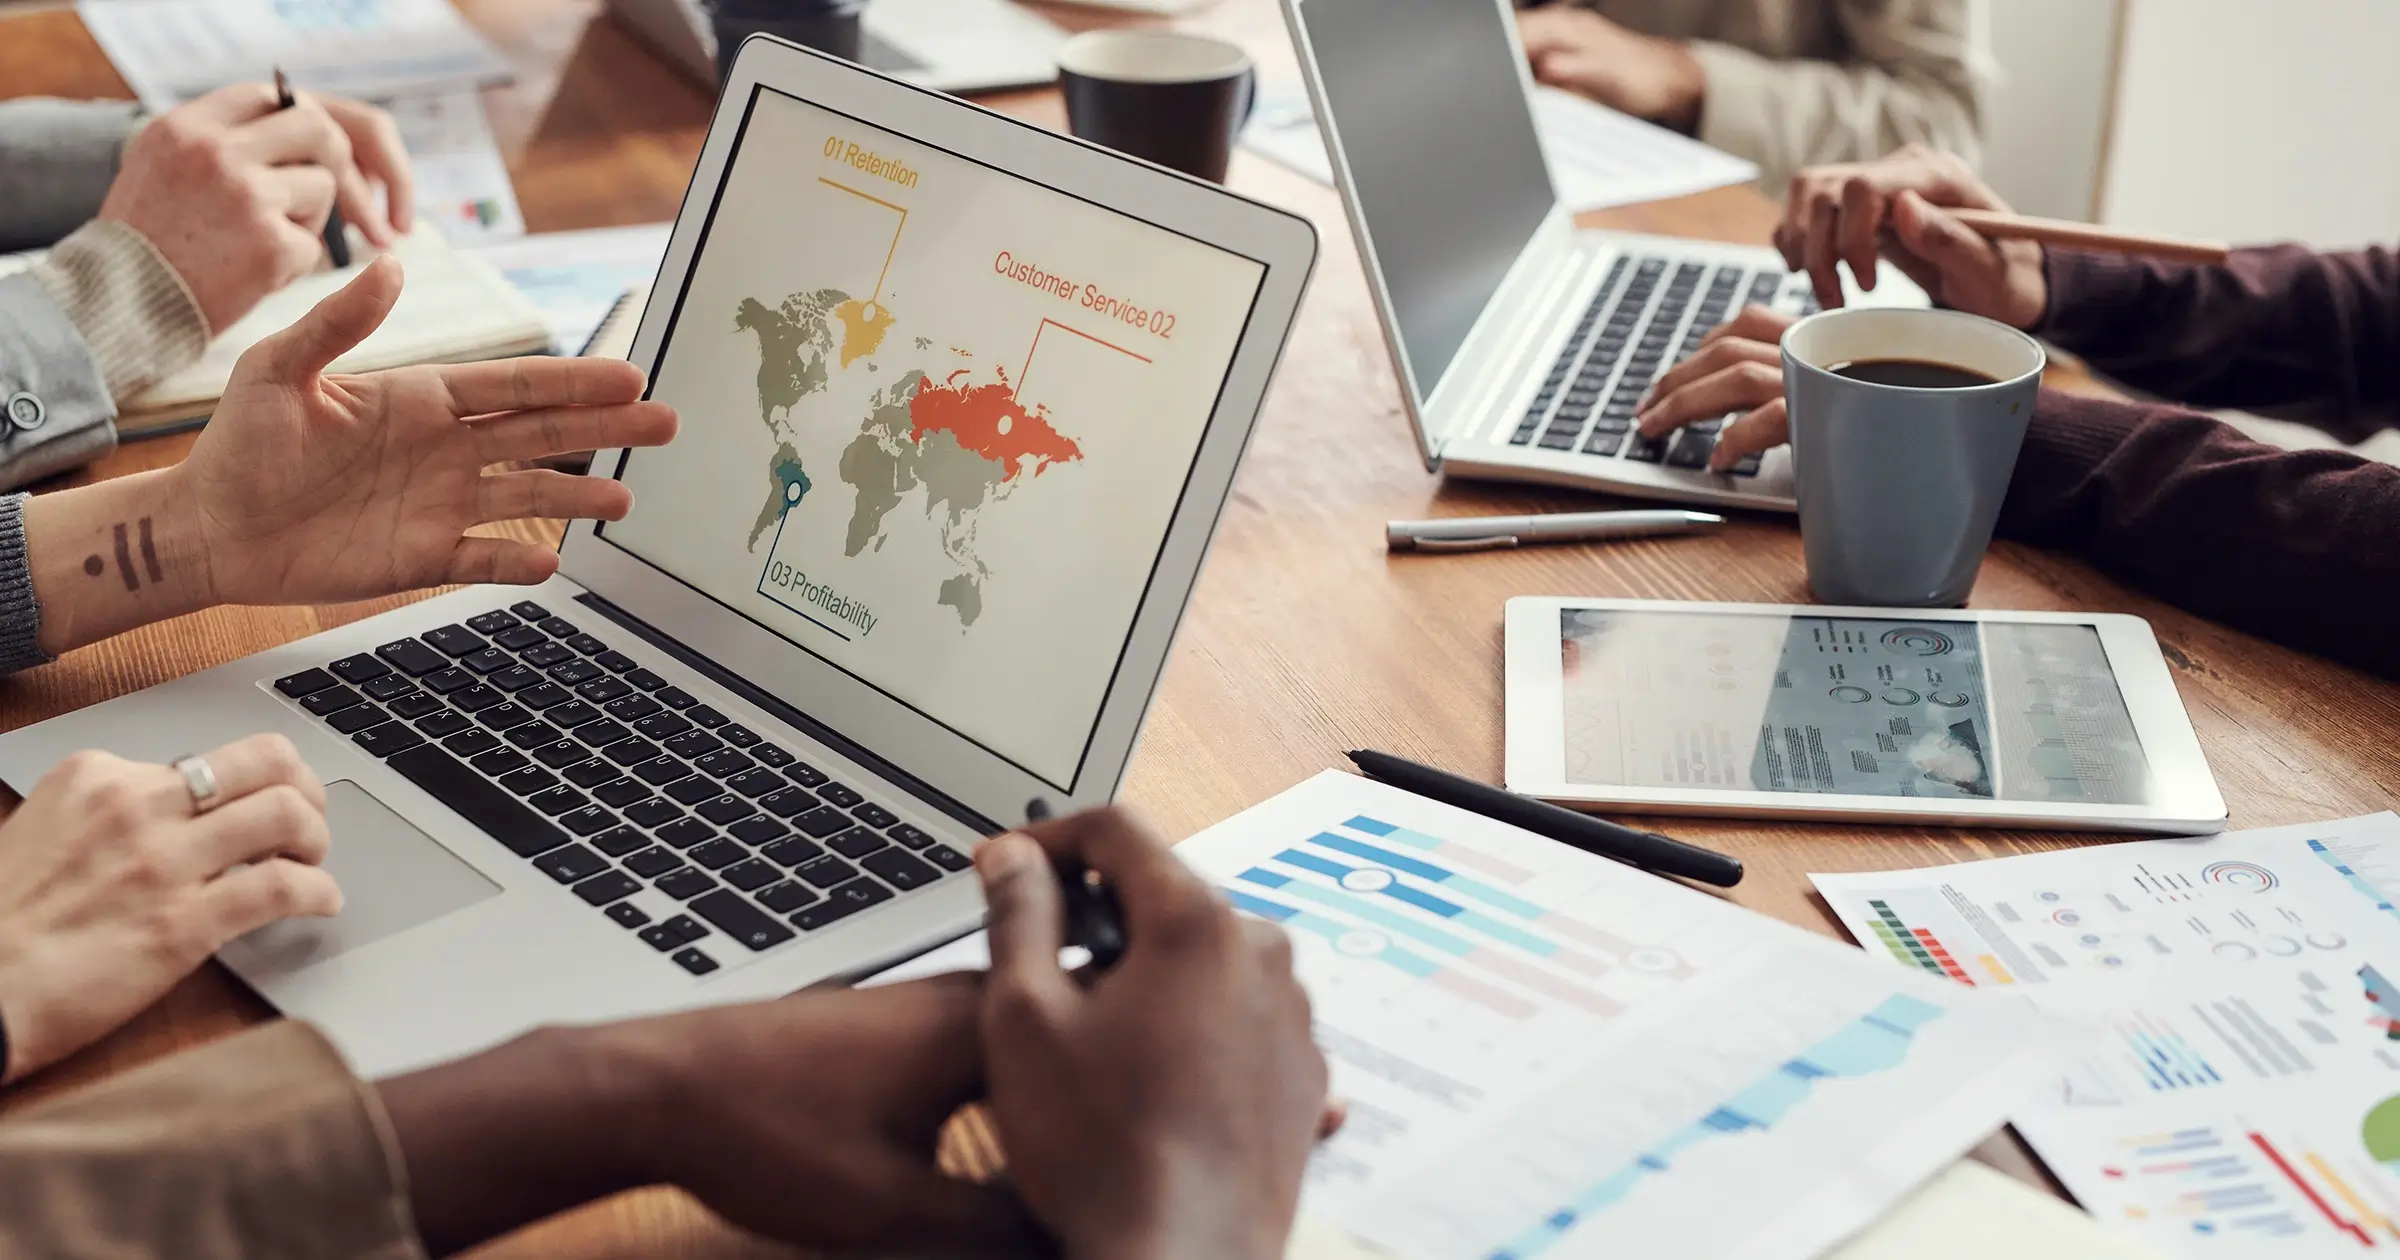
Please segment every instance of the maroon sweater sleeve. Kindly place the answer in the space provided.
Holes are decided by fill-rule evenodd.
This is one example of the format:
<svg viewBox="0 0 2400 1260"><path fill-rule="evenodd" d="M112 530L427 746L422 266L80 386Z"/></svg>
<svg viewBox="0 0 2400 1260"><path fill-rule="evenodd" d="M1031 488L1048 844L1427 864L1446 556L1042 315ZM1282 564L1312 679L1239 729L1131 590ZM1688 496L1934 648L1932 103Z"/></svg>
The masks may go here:
<svg viewBox="0 0 2400 1260"><path fill-rule="evenodd" d="M2400 675L2400 568L2400 469L2332 450L2289 451L2254 441L2219 421L2175 407L2084 398L2043 390L1997 528L2002 537L2081 554L2130 584L2197 614L2386 676Z"/></svg>
<svg viewBox="0 0 2400 1260"><path fill-rule="evenodd" d="M2281 409L2347 441L2360 440L2400 418L2400 258L2384 248L2320 254L2295 245L2237 249L2224 267L2169 263L2053 248L2045 252L2050 308L2034 333L2084 358L2101 371L2142 391L2201 408Z"/></svg>

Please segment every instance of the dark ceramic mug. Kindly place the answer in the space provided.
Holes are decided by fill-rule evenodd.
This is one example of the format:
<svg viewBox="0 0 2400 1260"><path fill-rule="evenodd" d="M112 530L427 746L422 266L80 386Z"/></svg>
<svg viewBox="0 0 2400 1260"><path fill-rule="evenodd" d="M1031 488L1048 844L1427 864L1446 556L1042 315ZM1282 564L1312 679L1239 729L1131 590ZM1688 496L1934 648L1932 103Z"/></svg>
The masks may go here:
<svg viewBox="0 0 2400 1260"><path fill-rule="evenodd" d="M1059 49L1058 60L1071 133L1081 138L1213 182L1223 183L1235 142L1256 101L1256 68L1237 45L1206 37L1162 31L1094 31L1072 38Z"/></svg>

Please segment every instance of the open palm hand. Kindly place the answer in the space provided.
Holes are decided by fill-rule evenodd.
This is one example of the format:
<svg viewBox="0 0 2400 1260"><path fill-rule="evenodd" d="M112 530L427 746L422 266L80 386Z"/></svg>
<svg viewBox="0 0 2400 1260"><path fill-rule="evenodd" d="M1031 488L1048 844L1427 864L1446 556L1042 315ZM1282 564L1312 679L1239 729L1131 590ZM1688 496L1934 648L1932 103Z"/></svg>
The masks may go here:
<svg viewBox="0 0 2400 1260"><path fill-rule="evenodd" d="M630 364L609 359L537 358L328 376L323 368L378 328L401 292L401 267L387 255L284 332L261 342L240 359L214 422L195 445L185 469L215 602L245 604L335 602L460 581L537 584L557 569L556 552L529 543L467 534L477 525L529 517L621 519L631 506L631 492L613 479L491 467L573 451L664 444L676 431L675 413L663 404L639 401L644 375Z"/></svg>

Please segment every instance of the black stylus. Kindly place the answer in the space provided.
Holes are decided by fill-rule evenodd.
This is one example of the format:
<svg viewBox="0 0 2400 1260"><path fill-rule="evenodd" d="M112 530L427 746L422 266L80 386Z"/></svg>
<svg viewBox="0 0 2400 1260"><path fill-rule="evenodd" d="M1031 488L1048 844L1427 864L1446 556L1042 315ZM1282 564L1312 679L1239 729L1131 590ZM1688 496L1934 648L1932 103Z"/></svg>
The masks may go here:
<svg viewBox="0 0 2400 1260"><path fill-rule="evenodd" d="M1346 755L1366 775L1396 787L1531 831L1576 848L1651 870L1721 887L1731 887L1741 881L1744 868L1738 859L1652 832L1645 832L1527 797L1388 754L1371 751L1352 751Z"/></svg>
<svg viewBox="0 0 2400 1260"><path fill-rule="evenodd" d="M1082 862L1072 858L1059 860L1053 865L1062 888L1065 940L1087 950L1092 959L1083 971L1094 976L1113 967L1123 954L1127 944L1121 906L1112 890L1098 880ZM1051 815L1045 800L1035 797L1026 806L1027 824L1045 821Z"/></svg>
<svg viewBox="0 0 2400 1260"><path fill-rule="evenodd" d="M352 262L343 218L337 205L330 209L321 234L332 265L335 269L347 268ZM296 99L282 70L278 67L274 69L273 79L278 101L277 110L287 110L295 107Z"/></svg>

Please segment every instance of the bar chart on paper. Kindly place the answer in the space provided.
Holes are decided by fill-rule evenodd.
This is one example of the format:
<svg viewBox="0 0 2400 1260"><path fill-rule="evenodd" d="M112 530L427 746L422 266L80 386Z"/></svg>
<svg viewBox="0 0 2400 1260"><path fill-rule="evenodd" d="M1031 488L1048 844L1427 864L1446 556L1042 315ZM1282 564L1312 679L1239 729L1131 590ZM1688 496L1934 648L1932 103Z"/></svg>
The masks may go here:
<svg viewBox="0 0 2400 1260"><path fill-rule="evenodd" d="M2019 998L2043 1010L2086 1020L2104 1034L2047 1089L2010 1116L2017 1130L2082 1206L2103 1223L2193 1260L2287 1260L2400 1252L2400 991L2388 977L2400 974L2400 818L2388 814L2208 837L2143 841L1938 868L1812 877L1859 942L1916 971L1987 986L1996 983L1972 957L1987 952L2007 961Z"/></svg>
<svg viewBox="0 0 2400 1260"><path fill-rule="evenodd" d="M1178 850L1242 911L1286 928L1349 1123L1311 1165L1306 1210L1403 1258L1494 1260L1648 1254L1808 1256L1863 1224L1922 1175L1989 1132L2012 1093L2030 1089L2059 1062L2022 1010L1959 999L1954 985L1895 974L1853 952L1680 886L1371 782L1328 773L1193 839ZM1716 1206L1728 1184L1741 1184L1749 1210L1729 1215Z"/></svg>

